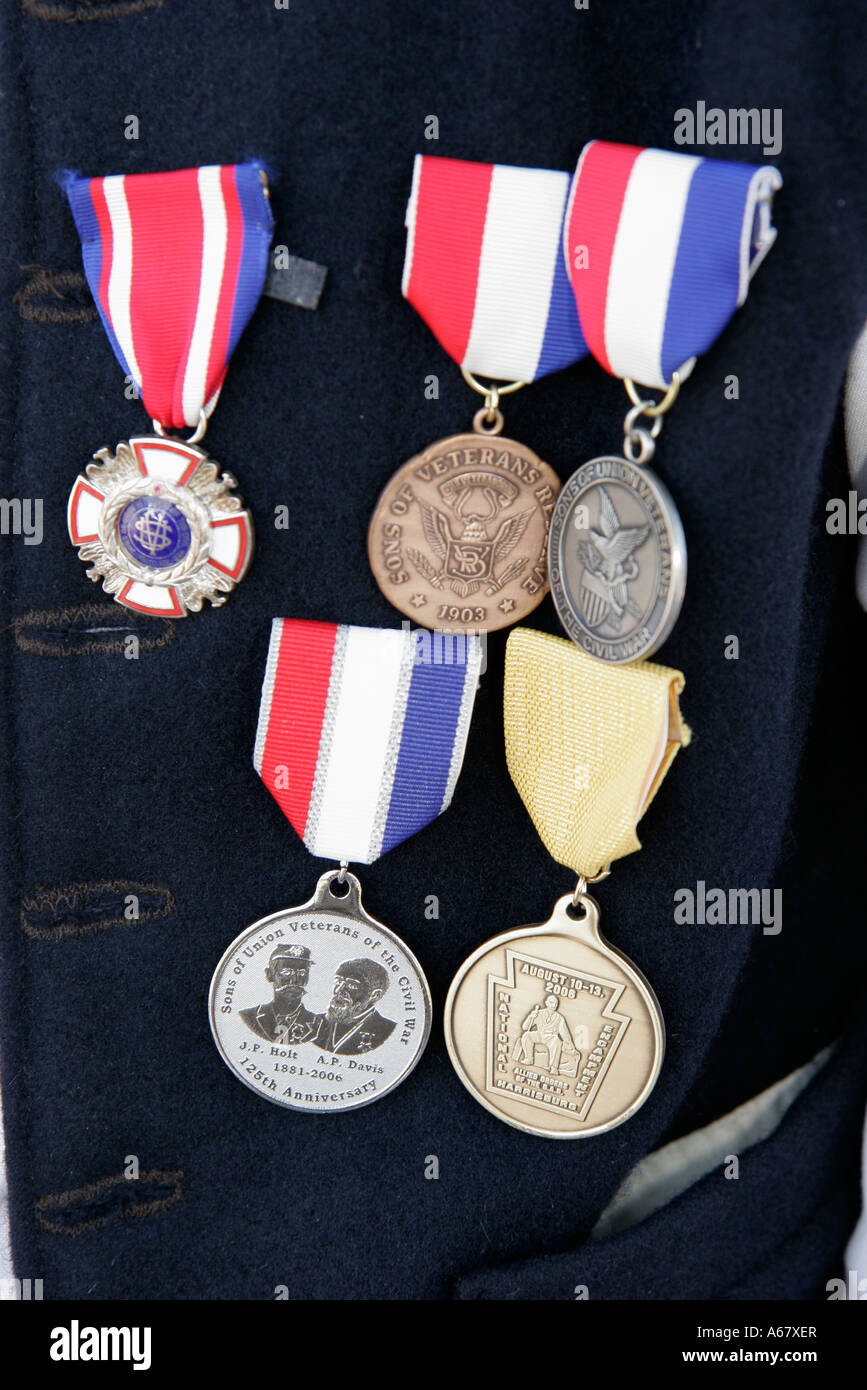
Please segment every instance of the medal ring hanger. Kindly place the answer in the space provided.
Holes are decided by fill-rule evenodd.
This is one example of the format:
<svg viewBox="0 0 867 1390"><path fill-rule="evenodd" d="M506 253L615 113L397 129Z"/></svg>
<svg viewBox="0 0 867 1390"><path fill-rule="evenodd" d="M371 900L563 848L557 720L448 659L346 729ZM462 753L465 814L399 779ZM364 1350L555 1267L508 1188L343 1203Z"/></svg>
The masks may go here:
<svg viewBox="0 0 867 1390"><path fill-rule="evenodd" d="M205 434L207 430L210 417L219 399L220 391L218 390L208 407L200 409L198 421L192 434L182 442L193 445L198 444ZM170 438L175 437L167 433L162 424L158 420L152 419L152 426L156 435L161 438Z"/></svg>
<svg viewBox="0 0 867 1390"><path fill-rule="evenodd" d="M527 383L519 381L508 383L493 382L486 386L479 382L474 375L462 366L461 370L465 381L478 393L485 397L485 406L475 413L473 420L473 429L476 433L488 436L495 436L501 433L504 425L504 417L499 408L500 398L521 389Z"/></svg>

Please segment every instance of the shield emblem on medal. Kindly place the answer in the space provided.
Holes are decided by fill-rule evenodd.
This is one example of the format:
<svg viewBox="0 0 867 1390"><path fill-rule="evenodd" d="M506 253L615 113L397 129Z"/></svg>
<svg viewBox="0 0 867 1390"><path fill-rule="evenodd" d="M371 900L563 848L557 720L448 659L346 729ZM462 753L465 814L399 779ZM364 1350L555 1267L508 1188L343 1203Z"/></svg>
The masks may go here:
<svg viewBox="0 0 867 1390"><path fill-rule="evenodd" d="M579 555L583 565L580 592L581 613L588 627L594 632L607 622L615 632L630 628L642 620L642 611L629 593L629 584L639 576L640 566L636 554L648 539L651 529L649 523L629 526L622 524L606 487L599 486L599 515L597 525L588 527L585 538L578 541Z"/></svg>
<svg viewBox="0 0 867 1390"><path fill-rule="evenodd" d="M548 567L555 608L569 637L595 658L619 664L647 657L667 638L680 609L686 582L686 549L682 526L673 501L664 486L646 466L639 467L625 457L603 456L581 466L567 481L553 510L548 547Z"/></svg>

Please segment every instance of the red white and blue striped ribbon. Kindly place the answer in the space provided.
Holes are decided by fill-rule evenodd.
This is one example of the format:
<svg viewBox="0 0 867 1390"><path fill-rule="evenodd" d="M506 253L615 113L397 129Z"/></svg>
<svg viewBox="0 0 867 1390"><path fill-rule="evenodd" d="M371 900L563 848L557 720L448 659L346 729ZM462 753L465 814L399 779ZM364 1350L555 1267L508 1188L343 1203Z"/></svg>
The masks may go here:
<svg viewBox="0 0 867 1390"><path fill-rule="evenodd" d="M481 664L481 647L478 637L362 627L274 618L262 693L253 764L311 853L332 860L369 863L435 819L449 805L463 759Z"/></svg>
<svg viewBox="0 0 867 1390"><path fill-rule="evenodd" d="M219 392L234 348L260 297L267 268L273 221L266 189L257 162L234 165L212 165L172 172L87 178L67 176L64 185L82 243L84 270L118 362L137 386L148 414L166 428L196 427L202 410L209 412Z"/></svg>
<svg viewBox="0 0 867 1390"><path fill-rule="evenodd" d="M747 295L750 279L776 238L770 217L770 199L783 182L777 169L597 141L585 145L574 177L564 223L563 253L574 292L584 337L595 358L610 373L661 389L670 383L674 370L687 377L697 356L709 349Z"/></svg>
<svg viewBox="0 0 867 1390"><path fill-rule="evenodd" d="M561 251L563 219L571 180L565 172L480 163L417 154L406 220L407 238L402 290L449 354L467 370L497 380L531 381L570 365L587 354Z"/></svg>

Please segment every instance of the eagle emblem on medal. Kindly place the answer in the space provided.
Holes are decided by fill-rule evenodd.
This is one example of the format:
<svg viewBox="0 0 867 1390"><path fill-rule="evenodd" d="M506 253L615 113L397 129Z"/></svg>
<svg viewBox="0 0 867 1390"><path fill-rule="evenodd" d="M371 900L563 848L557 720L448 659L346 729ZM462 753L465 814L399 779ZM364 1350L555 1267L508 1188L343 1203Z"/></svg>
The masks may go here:
<svg viewBox="0 0 867 1390"><path fill-rule="evenodd" d="M635 466L628 458L601 457L581 466L565 484L554 509L549 536L548 561L551 590L558 616L569 636L593 657L617 665L646 658L660 646L670 632L680 610L686 583L686 548L683 529L674 503L664 485L648 468Z"/></svg>
<svg viewBox="0 0 867 1390"><path fill-rule="evenodd" d="M166 437L146 436L119 443L114 452L101 448L73 484L68 506L68 533L82 560L89 564L88 577L127 608L152 616L176 618L201 610L206 601L220 607L248 569L253 549L252 518L234 492L236 481L195 445Z"/></svg>
<svg viewBox="0 0 867 1390"><path fill-rule="evenodd" d="M511 579L522 573L530 562L530 556L517 557L507 568L502 568L504 562L520 541L534 513L532 506L503 520L492 537L488 529L501 511L510 506L519 495L519 489L511 480L487 473L474 473L450 479L438 489L461 529L455 536L449 516L437 507L423 501L419 502L425 539L440 563L439 571L418 549L409 548L407 553L416 570L437 588L448 586L461 598L469 597L485 585L488 595L497 592Z"/></svg>
<svg viewBox="0 0 867 1390"><path fill-rule="evenodd" d="M617 631L630 616L640 623L643 613L629 594L629 584L639 576L640 566L635 554L645 543L651 531L649 523L636 526L623 526L606 489L600 486L600 511L598 529L589 526L587 539L579 540L578 549L584 568L581 590L582 612L589 627L594 630L607 621Z"/></svg>
<svg viewBox="0 0 867 1390"><path fill-rule="evenodd" d="M368 533L368 554L373 574L383 594L401 612L425 626L453 632L493 631L521 620L540 604L548 589L547 544L549 522L561 484L555 472L529 448L514 440L484 431L446 437L407 461L389 481L374 510Z"/></svg>

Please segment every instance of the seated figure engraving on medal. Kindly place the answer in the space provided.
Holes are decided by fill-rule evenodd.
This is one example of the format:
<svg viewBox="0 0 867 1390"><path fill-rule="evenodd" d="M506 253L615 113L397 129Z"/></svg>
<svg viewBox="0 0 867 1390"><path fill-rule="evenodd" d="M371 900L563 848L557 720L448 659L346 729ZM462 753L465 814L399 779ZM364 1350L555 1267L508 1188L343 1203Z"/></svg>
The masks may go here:
<svg viewBox="0 0 867 1390"><path fill-rule="evenodd" d="M536 1004L521 1024L522 1031L513 1051L512 1060L537 1066L537 1049L542 1049L547 1055L547 1071L552 1076L565 1075L575 1077L581 1053L576 1047L567 1022L559 1010L559 999L554 994L545 997L544 1004Z"/></svg>
<svg viewBox="0 0 867 1390"><path fill-rule="evenodd" d="M586 1121L620 1047L632 1016L617 1009L627 983L582 967L576 968L507 946L504 972L487 974L487 1052L485 1089L494 1094L506 1093L537 1109L573 1114L582 1123Z"/></svg>
<svg viewBox="0 0 867 1390"><path fill-rule="evenodd" d="M395 1028L395 1022L381 1014L375 1007L388 990L388 973L382 965L371 959L359 958L342 963L335 973L332 995L326 1013L321 1020L315 1041L320 1047L334 1055L357 1055L371 1051L385 1042Z"/></svg>
<svg viewBox="0 0 867 1390"><path fill-rule="evenodd" d="M324 1015L312 1013L304 1007L302 1000L307 988L312 961L309 948L295 944L283 944L272 950L264 976L273 985L273 999L240 1011L240 1016L254 1033L270 1041L292 1046L312 1040L324 1020Z"/></svg>

